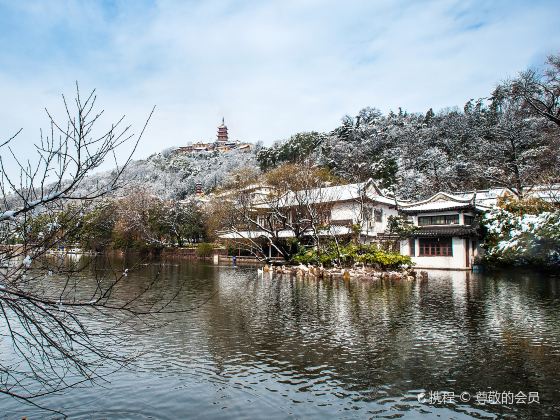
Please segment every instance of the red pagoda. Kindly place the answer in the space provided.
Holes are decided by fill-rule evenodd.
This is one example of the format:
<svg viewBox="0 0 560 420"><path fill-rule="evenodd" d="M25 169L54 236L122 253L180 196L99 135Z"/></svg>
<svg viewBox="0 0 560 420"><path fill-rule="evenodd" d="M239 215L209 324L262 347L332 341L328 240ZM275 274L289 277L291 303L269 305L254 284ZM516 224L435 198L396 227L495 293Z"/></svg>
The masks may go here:
<svg viewBox="0 0 560 420"><path fill-rule="evenodd" d="M219 126L218 127L217 138L218 142L227 142L228 140L228 130L226 124L225 126L224 118L222 118L222 124Z"/></svg>

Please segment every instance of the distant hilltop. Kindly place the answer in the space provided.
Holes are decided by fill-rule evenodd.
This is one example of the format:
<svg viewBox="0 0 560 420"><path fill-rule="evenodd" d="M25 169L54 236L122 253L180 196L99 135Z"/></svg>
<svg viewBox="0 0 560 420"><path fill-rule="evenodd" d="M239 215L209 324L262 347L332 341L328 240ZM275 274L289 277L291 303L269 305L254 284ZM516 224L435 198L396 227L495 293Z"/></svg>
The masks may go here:
<svg viewBox="0 0 560 420"><path fill-rule="evenodd" d="M237 150L245 152L251 151L253 147L253 144L246 142L242 142L238 140L230 140L228 134L228 130L223 117L222 122L217 128L217 139L213 142L202 142L202 141L189 144L185 146L177 148L176 153L203 153L216 151L219 152L228 152L233 150Z"/></svg>

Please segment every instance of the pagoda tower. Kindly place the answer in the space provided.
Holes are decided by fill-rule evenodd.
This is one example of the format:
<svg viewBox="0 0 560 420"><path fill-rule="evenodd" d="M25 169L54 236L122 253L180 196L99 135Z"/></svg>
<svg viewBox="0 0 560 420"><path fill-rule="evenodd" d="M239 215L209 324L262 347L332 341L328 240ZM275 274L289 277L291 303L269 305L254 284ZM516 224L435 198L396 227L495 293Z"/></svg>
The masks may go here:
<svg viewBox="0 0 560 420"><path fill-rule="evenodd" d="M222 118L222 123L218 127L217 138L218 142L227 142L228 140L228 130L226 124L225 126L224 118Z"/></svg>

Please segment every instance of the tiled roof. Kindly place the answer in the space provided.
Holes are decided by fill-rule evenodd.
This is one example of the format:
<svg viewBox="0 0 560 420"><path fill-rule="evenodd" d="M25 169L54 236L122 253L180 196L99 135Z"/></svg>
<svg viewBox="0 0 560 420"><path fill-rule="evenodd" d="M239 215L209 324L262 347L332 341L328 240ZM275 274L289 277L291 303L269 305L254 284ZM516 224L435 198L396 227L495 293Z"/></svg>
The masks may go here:
<svg viewBox="0 0 560 420"><path fill-rule="evenodd" d="M267 232L259 230L253 231L225 231L218 234L218 237L222 239L247 239L270 238L271 234ZM278 237L290 238L295 236L293 231L286 229L287 230L278 231L277 233Z"/></svg>
<svg viewBox="0 0 560 420"><path fill-rule="evenodd" d="M420 237L442 237L456 236L463 237L478 236L477 229L469 225L447 225L443 226L437 226L421 227L413 236Z"/></svg>
<svg viewBox="0 0 560 420"><path fill-rule="evenodd" d="M296 206L302 204L318 204L345 201L359 200L362 196L372 201L389 205L395 205L395 199L382 195L380 191L371 180L365 182L352 184L323 187L299 191L291 191L282 196L276 204L279 207L287 207ZM260 207L266 207L265 204Z"/></svg>
<svg viewBox="0 0 560 420"><path fill-rule="evenodd" d="M330 221L330 225L343 226L348 226L353 224L353 220L351 219L334 219Z"/></svg>
<svg viewBox="0 0 560 420"><path fill-rule="evenodd" d="M472 196L466 198L443 192L440 192L427 199L413 203L401 204L400 210L405 213L413 213L411 214L426 212L431 212L452 210L467 209L469 208L473 210L483 211L488 209L487 207L476 203Z"/></svg>
<svg viewBox="0 0 560 420"><path fill-rule="evenodd" d="M426 203L404 207L401 207L401 211L408 213L414 213L436 211L455 210L459 209L474 208L471 202L464 202L464 203L452 201L437 201L439 202Z"/></svg>

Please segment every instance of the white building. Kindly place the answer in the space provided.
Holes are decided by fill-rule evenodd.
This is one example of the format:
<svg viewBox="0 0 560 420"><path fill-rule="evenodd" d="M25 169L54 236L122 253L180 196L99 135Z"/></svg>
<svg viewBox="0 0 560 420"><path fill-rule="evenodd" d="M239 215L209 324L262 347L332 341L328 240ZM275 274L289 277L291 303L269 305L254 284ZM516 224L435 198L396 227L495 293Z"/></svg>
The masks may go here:
<svg viewBox="0 0 560 420"><path fill-rule="evenodd" d="M417 232L409 239L401 241L401 254L411 256L416 268L471 270L474 259L482 253L476 219L477 215L489 209L487 205L479 204L474 193L466 197L440 192L426 200L401 205L400 212L408 216L412 222L417 228Z"/></svg>
<svg viewBox="0 0 560 420"><path fill-rule="evenodd" d="M264 200L263 194L259 194L260 203L253 201L253 208L257 214L255 230L250 231L222 232L219 236L223 239L254 239L258 237L266 238L272 236L266 229L258 229L257 226L267 226L270 231L270 224L267 219L271 213L279 213L286 219L281 221L284 226L275 232L275 236L288 238L296 235L290 227L296 225L300 227L305 224L307 218L306 236L340 237L354 235L358 230L361 242L368 243L385 239L389 216L398 214L396 201L382 192L372 180L360 183L314 188L298 191L291 191L281 195L268 191L268 200Z"/></svg>
<svg viewBox="0 0 560 420"><path fill-rule="evenodd" d="M397 209L397 204L394 198L388 197L378 188L372 180L353 184L329 186L301 191L291 191L281 197L275 206L283 208L295 208L303 205L312 207L321 212L321 223L336 229L337 234L351 234L353 227L359 226L362 241L369 242L386 231L389 216L398 214ZM327 235L334 232L325 232Z"/></svg>
<svg viewBox="0 0 560 420"><path fill-rule="evenodd" d="M414 202L398 201L378 188L372 180L361 183L322 187L279 194L269 186L250 185L245 192L256 214L254 228L250 230L222 232L219 236L225 240L245 239L254 241L260 238L292 238L296 236L301 240L307 237L339 237L343 240L359 233L359 240L363 243L376 243L397 244L401 254L410 256L418 269L470 270L477 257L482 256L483 251L477 217L497 204L500 199L514 195L508 188L497 188L468 192L447 193L440 192L425 200ZM406 215L417 229L410 239L397 241L394 236L387 233L389 216ZM553 202L560 202L560 185L548 186L536 186L527 191L527 196ZM283 226L270 228L268 216L275 213L281 216ZM306 224L303 235L295 235L293 227L300 228Z"/></svg>
<svg viewBox="0 0 560 420"><path fill-rule="evenodd" d="M460 192L454 192L450 195L464 199L471 199L476 192L476 202L481 205L492 207L497 205L499 200L503 199L516 197L515 193L507 187L497 187L488 189L474 191ZM524 196L527 198L539 199L551 203L560 203L560 184L550 184L548 185L536 185L524 188Z"/></svg>

